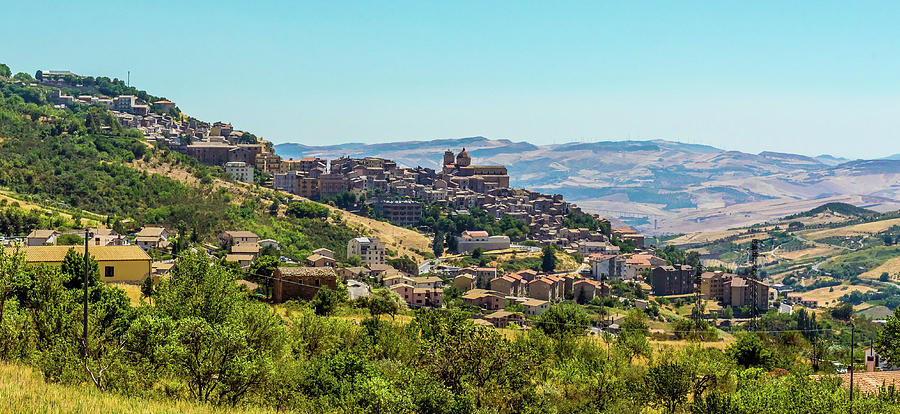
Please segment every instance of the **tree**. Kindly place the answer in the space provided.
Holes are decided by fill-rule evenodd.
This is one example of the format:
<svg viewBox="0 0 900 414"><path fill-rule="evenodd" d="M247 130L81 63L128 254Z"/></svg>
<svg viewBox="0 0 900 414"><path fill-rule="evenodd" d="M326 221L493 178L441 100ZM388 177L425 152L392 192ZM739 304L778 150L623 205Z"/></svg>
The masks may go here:
<svg viewBox="0 0 900 414"><path fill-rule="evenodd" d="M852 316L854 311L853 306L849 303L842 303L842 304L832 309L830 313L833 318L839 320L845 321L849 321Z"/></svg>
<svg viewBox="0 0 900 414"><path fill-rule="evenodd" d="M148 276L142 283L140 287L141 297L146 298L150 300L152 305L152 298L154 294L154 285L152 277Z"/></svg>
<svg viewBox="0 0 900 414"><path fill-rule="evenodd" d="M18 251L11 253L7 253L4 247L0 246L0 324L4 323L4 315L7 299L13 295L16 281L21 278L25 265L24 252Z"/></svg>
<svg viewBox="0 0 900 414"><path fill-rule="evenodd" d="M267 299L271 297L272 283L272 278L276 270L281 264L280 260L277 257L269 255L265 255L260 257L249 266L247 270L247 278L265 286Z"/></svg>
<svg viewBox="0 0 900 414"><path fill-rule="evenodd" d="M541 267L542 271L547 272L552 272L555 270L557 263L557 259L555 255L555 248L551 245L547 245L542 248L542 260Z"/></svg>
<svg viewBox="0 0 900 414"><path fill-rule="evenodd" d="M472 251L471 256L474 259L479 259L482 257L483 253L483 249L481 247L477 247Z"/></svg>
<svg viewBox="0 0 900 414"><path fill-rule="evenodd" d="M444 234L440 233L436 233L433 240L432 244L432 248L435 258L439 258L443 255L444 247Z"/></svg>
<svg viewBox="0 0 900 414"><path fill-rule="evenodd" d="M717 391L714 391L703 397L695 399L691 407L691 414L730 414L739 412L739 408L737 404L731 396Z"/></svg>
<svg viewBox="0 0 900 414"><path fill-rule="evenodd" d="M620 325L620 331L625 332L639 334L645 337L649 332L649 327L646 314L642 311L638 309L631 309L626 315Z"/></svg>
<svg viewBox="0 0 900 414"><path fill-rule="evenodd" d="M77 252L74 248L70 248L67 252L60 267L64 277L64 286L68 289L82 289L84 277L84 255ZM88 286L94 286L99 283L100 279L98 265L93 257L89 257L88 264Z"/></svg>
<svg viewBox="0 0 900 414"><path fill-rule="evenodd" d="M890 280L890 276L888 272L883 272L879 277L879 281L884 282L886 282Z"/></svg>
<svg viewBox="0 0 900 414"><path fill-rule="evenodd" d="M39 81L43 80L43 73L41 70L37 70L35 74L35 79L37 79Z"/></svg>
<svg viewBox="0 0 900 414"><path fill-rule="evenodd" d="M726 319L733 319L734 315L732 307L729 305L730 306L726 306L723 312L723 318Z"/></svg>
<svg viewBox="0 0 900 414"><path fill-rule="evenodd" d="M774 362L774 356L771 351L765 345L760 337L752 333L744 333L737 335L739 340L727 348L726 353L739 365L746 368L757 367L761 367L765 369L771 368Z"/></svg>
<svg viewBox="0 0 900 414"><path fill-rule="evenodd" d="M391 259L387 259L386 262L389 265L399 270L408 274L418 274L418 264L413 260L407 256L404 256L400 258Z"/></svg>
<svg viewBox="0 0 900 414"><path fill-rule="evenodd" d="M346 264L353 267L359 267L363 265L363 262L361 257L357 255L352 255L346 258L345 262Z"/></svg>
<svg viewBox="0 0 900 414"><path fill-rule="evenodd" d="M155 357L169 359L172 373L185 384L188 391L197 400L220 404L237 405L249 394L263 391L283 355L285 345L283 322L267 305L252 300L235 284L238 274L216 263L212 263L201 253L187 253L180 257L171 271L171 275L160 284L156 294L156 305L153 309L155 324L159 326L172 326L168 344L158 344Z"/></svg>
<svg viewBox="0 0 900 414"><path fill-rule="evenodd" d="M900 365L900 306L894 310L893 315L887 318L886 322L877 336L876 345L877 352L889 362L893 365Z"/></svg>
<svg viewBox="0 0 900 414"><path fill-rule="evenodd" d="M826 360L828 353L828 342L824 339L820 338L810 342L809 348L807 354L814 372L818 372L822 362Z"/></svg>
<svg viewBox="0 0 900 414"><path fill-rule="evenodd" d="M666 361L650 368L645 377L645 383L648 390L654 398L654 402L658 407L662 407L665 413L671 414L674 413L678 406L686 402L691 386L690 370L678 362Z"/></svg>
<svg viewBox="0 0 900 414"><path fill-rule="evenodd" d="M67 233L58 236L56 244L62 246L66 245L71 246L76 246L81 245L85 242L83 238L77 234Z"/></svg>
<svg viewBox="0 0 900 414"><path fill-rule="evenodd" d="M286 210L287 214L297 218L316 218L323 219L328 218L330 214L330 210L323 205L313 202L305 201L291 203Z"/></svg>
<svg viewBox="0 0 900 414"><path fill-rule="evenodd" d="M318 289L318 290L310 303L316 314L320 316L327 316L333 313L346 298L341 296L339 292L326 287Z"/></svg>
<svg viewBox="0 0 900 414"><path fill-rule="evenodd" d="M381 315L388 314L393 319L397 313L406 308L406 304L402 297L397 293L388 289L384 289L372 293L366 302L367 307L372 317L376 319Z"/></svg>
<svg viewBox="0 0 900 414"><path fill-rule="evenodd" d="M5 77L10 77L12 72L11 71L9 67L5 64L0 63L0 76Z"/></svg>
<svg viewBox="0 0 900 414"><path fill-rule="evenodd" d="M590 317L583 307L577 305L572 303L564 303L552 306L538 316L537 320L536 327L551 337L558 339L575 335L583 335L590 325Z"/></svg>
<svg viewBox="0 0 900 414"><path fill-rule="evenodd" d="M446 243L448 251L452 253L457 253L458 251L458 242L456 238L452 233L448 232L446 235Z"/></svg>
<svg viewBox="0 0 900 414"><path fill-rule="evenodd" d="M629 331L620 331L616 339L616 348L631 361L636 357L641 356L649 358L652 354L652 349L645 335L637 332Z"/></svg>
<svg viewBox="0 0 900 414"><path fill-rule="evenodd" d="M28 74L23 72L19 72L13 76L13 79L25 83L30 83L34 81L34 77L33 79L32 76Z"/></svg>

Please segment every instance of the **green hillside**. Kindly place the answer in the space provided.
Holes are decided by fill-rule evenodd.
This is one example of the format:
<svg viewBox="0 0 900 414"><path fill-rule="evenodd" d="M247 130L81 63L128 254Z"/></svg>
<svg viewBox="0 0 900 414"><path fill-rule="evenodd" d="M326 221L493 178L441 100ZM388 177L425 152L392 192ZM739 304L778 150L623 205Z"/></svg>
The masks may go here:
<svg viewBox="0 0 900 414"><path fill-rule="evenodd" d="M786 217L785 219L793 219L803 217L811 217L822 213L829 212L846 216L855 217L862 217L876 215L880 213L874 211L858 207L851 204L834 202L836 203L827 203L813 209Z"/></svg>
<svg viewBox="0 0 900 414"><path fill-rule="evenodd" d="M215 240L215 235L226 229L248 229L280 241L287 256L302 259L316 248L327 247L342 257L347 241L361 233L337 217L303 218L271 213L287 202L286 198L271 191L234 193L226 186L215 186L213 182L225 179L220 168L201 165L191 158L165 148L150 146L137 130L123 130L108 112L99 107L77 106L72 110L59 110L24 100L20 88L10 88L8 82L0 84L0 186L43 203L62 203L72 211L83 210L109 216L106 225L114 228L125 219L134 220L132 225L163 224L175 229L193 241ZM165 164L184 171L197 179L195 186L158 174L153 174L130 167L129 163L137 159L152 164Z"/></svg>

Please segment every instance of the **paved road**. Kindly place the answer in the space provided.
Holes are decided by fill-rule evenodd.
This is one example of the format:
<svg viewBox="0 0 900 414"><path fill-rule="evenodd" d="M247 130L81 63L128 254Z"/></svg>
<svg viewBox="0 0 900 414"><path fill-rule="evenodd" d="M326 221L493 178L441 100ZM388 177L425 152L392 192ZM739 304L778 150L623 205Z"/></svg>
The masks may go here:
<svg viewBox="0 0 900 414"><path fill-rule="evenodd" d="M446 259L442 259L438 258L440 259L434 259L426 261L422 264L419 267L419 274L421 275L422 274L429 273L434 266L443 262Z"/></svg>
<svg viewBox="0 0 900 414"><path fill-rule="evenodd" d="M531 246L519 245L513 244L509 247L516 249L518 249L526 251L532 253L539 252L541 251L541 247Z"/></svg>

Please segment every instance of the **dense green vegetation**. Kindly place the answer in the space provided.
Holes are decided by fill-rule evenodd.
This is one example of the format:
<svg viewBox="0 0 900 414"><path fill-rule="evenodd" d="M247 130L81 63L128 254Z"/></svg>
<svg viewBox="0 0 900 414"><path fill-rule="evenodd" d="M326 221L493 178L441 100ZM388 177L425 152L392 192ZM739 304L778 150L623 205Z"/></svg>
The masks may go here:
<svg viewBox="0 0 900 414"><path fill-rule="evenodd" d="M874 211L858 207L851 204L836 202L827 203L810 210L785 217L786 220L789 220L804 217L812 217L824 212L831 212L847 216L858 216L862 217L876 215L880 214Z"/></svg>
<svg viewBox="0 0 900 414"><path fill-rule="evenodd" d="M486 231L491 235L506 235L513 241L519 241L524 240L528 233L528 227L523 221L516 219L506 213L498 220L479 207L472 207L468 210L468 214L460 214L437 205L429 205L424 208L420 224L431 229L436 233L448 235L458 235L464 231L475 231L482 230Z"/></svg>
<svg viewBox="0 0 900 414"><path fill-rule="evenodd" d="M15 236L25 236L35 229L58 229L63 230L73 223L57 213L46 214L38 209L26 210L18 206L18 202L9 203L5 198L0 201L0 235Z"/></svg>
<svg viewBox="0 0 900 414"><path fill-rule="evenodd" d="M385 290L357 304L348 303L342 291L323 291L307 304L288 305L284 318L247 295L235 282L240 273L200 256L182 255L169 278L148 291L151 300L133 308L121 290L101 283L94 265L89 285L88 355L85 359L81 338L81 257L73 251L63 267L26 266L21 258L0 252L0 332L5 340L0 347L0 358L34 365L47 381L68 384L91 384L99 390L161 400L192 400L223 406L266 406L280 411L401 413L626 412L694 412L775 413L848 411L848 394L833 380L809 380L810 367L798 361L789 341L751 333L738 334L738 341L724 351L696 346L655 351L647 344L647 322L641 311L629 312L618 338L588 339L582 336L590 321L582 307L571 304L556 305L541 315L534 329L505 337L494 329L476 326L465 312L417 310L409 323L393 322L394 315L404 312L396 295ZM898 413L898 394L886 392L880 397L858 395L853 405L854 413ZM353 311L359 305L371 315L359 324L331 315ZM894 336L881 336L878 345L895 346Z"/></svg>
<svg viewBox="0 0 900 414"><path fill-rule="evenodd" d="M608 235L610 232L610 226L608 222L599 220L590 214L574 211L570 211L565 217L564 222L565 226L571 229L586 228L592 231L598 231Z"/></svg>
<svg viewBox="0 0 900 414"><path fill-rule="evenodd" d="M660 249L656 249L655 253L661 258L665 259L669 265L680 264L687 264L696 267L700 262L700 258L699 253L692 251L687 251L679 249L674 246L670 245Z"/></svg>

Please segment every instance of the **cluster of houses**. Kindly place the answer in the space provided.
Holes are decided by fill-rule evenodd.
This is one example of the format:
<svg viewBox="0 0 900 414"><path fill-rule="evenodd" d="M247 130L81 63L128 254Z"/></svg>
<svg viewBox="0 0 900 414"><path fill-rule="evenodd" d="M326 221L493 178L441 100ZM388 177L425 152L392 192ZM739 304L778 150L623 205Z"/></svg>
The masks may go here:
<svg viewBox="0 0 900 414"><path fill-rule="evenodd" d="M395 161L374 157L325 159L313 157L283 159L255 139L245 139L245 133L224 122L207 123L194 120L177 120L168 114L175 104L169 101L145 102L133 95L107 97L63 95L58 89L50 98L57 105L71 105L76 102L106 105L124 126L139 128L147 139L158 141L207 165L219 165L237 181L252 183L258 170L273 188L311 199L334 196L343 192L376 194L365 201L380 215L398 226L418 225L425 204L445 205L464 215L470 207L479 207L497 219L507 214L526 223L529 239L584 255L589 269L578 276L543 274L528 270L499 276L495 268L461 268L445 275L462 292L464 303L495 312L480 323L504 326L511 322L521 323L524 315L502 311L507 303L521 303L527 316L539 315L551 303L571 294L580 302L611 294L607 280L646 280L656 296L692 294L698 285L703 297L738 307L749 305L765 310L771 300L770 287L761 281L722 272L703 272L698 283L693 267L685 265L670 266L662 259L644 250L644 236L629 228L613 228L608 235L595 230L566 228L566 214L581 211L576 205L564 201L562 196L512 188L506 167L498 165L473 165L471 156L464 148L457 154L449 150L444 153L441 170L399 167ZM361 257L364 267L336 268L333 251L320 248L307 258L305 265L279 267L274 278L273 299L278 302L294 298L310 299L322 286L335 287L338 276L348 280L374 280L402 296L411 307L443 307L443 279L436 277L417 277L403 273L385 264L385 244L372 236L350 239L346 255ZM101 255L112 255L117 246L129 263L135 261L133 276L113 265L108 278L137 280L146 266L148 275L158 276L168 268L166 264L153 265L145 251L168 249L168 232L163 227L145 227L130 238L105 229L95 229L90 244ZM278 247L275 240L263 240L249 231L226 231L220 237L228 252L224 259L248 268L266 246ZM486 251L508 249L511 241L505 236L491 236L485 231L466 231L457 237L458 251L464 253L480 248ZM37 230L27 237L27 248L53 247L41 253L34 249L29 257L55 261L63 248L51 245L60 234L50 230ZM46 70L42 83L61 86L75 74ZM636 253L622 254L612 238L636 246ZM818 304L789 294L785 302L814 307Z"/></svg>
<svg viewBox="0 0 900 414"><path fill-rule="evenodd" d="M345 157L329 160L313 157L283 159L255 139L244 139L246 133L235 130L231 124L222 122L207 123L192 119L182 120L167 115L176 104L169 101L145 102L132 94L110 98L85 95L76 97L63 95L57 90L51 99L62 105L69 105L76 101L105 104L124 126L138 128L148 140L160 142L205 164L220 166L237 181L252 183L256 181L255 170L264 174L263 182L274 188L314 200L337 195L343 192L377 194L365 200L378 215L399 226L413 226L419 223L425 204L446 205L465 215L470 207L480 207L498 219L506 214L527 223L529 239L573 249L583 253L597 249L596 243L610 242L602 233L567 229L564 222L566 215L572 211L581 212L580 208L563 200L562 196L510 188L510 179L506 167L501 165L475 165L465 147L458 153L448 150L444 153L441 170L420 167L403 169L394 161L375 157L355 158ZM44 71L43 82L48 85L66 86L67 82L77 81L78 76L67 71ZM613 234L620 239L631 239L638 246L643 246L643 237L636 234Z"/></svg>

